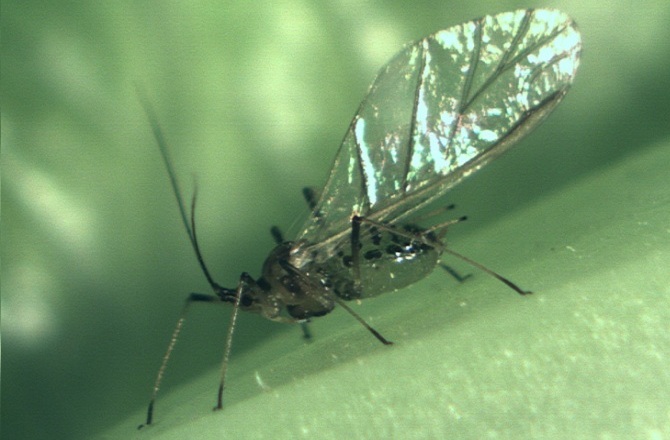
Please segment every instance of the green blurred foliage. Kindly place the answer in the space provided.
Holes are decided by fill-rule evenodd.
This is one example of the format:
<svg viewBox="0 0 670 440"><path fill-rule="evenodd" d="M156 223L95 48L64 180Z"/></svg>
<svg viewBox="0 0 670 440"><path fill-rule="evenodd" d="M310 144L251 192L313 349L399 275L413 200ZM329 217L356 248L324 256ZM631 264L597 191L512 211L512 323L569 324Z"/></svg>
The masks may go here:
<svg viewBox="0 0 670 440"><path fill-rule="evenodd" d="M172 148L183 186L190 192L194 173L199 180L199 233L210 266L221 284L233 286L242 270L256 275L272 241L267 229L273 223L288 231L305 211L299 188L322 183L346 127L375 72L403 43L478 16L524 7L543 6L547 2L475 1L461 4L432 1L401 2L209 1L195 4L172 1L46 2L3 1L2 26L2 291L3 351L2 419L5 438L86 438L146 404L156 368L186 293L207 290L182 229L168 183L135 91L139 86L153 102ZM454 199L474 220L460 230L464 235L611 163L621 161L660 140L668 139L670 114L670 8L661 0L654 2L550 3L576 18L584 37L583 63L573 90L558 110L528 141L455 192ZM219 362L228 311L195 308L169 373L168 385L186 381ZM274 332L295 331L254 317L242 317L234 351L241 354Z"/></svg>

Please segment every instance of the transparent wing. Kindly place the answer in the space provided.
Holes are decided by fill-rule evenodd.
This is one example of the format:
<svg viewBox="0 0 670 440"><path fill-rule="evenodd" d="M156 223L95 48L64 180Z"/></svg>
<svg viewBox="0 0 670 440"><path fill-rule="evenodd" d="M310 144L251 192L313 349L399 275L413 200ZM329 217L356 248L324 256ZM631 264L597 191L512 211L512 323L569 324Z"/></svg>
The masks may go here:
<svg viewBox="0 0 670 440"><path fill-rule="evenodd" d="M350 230L350 218L355 214L380 221L395 222L409 215L503 152L533 127L557 105L572 83L579 61L581 42L575 23L565 14L554 10L520 10L486 17L443 30L407 46L382 68L350 124L313 214L304 225L298 237L294 257L298 266L310 259L325 259Z"/></svg>

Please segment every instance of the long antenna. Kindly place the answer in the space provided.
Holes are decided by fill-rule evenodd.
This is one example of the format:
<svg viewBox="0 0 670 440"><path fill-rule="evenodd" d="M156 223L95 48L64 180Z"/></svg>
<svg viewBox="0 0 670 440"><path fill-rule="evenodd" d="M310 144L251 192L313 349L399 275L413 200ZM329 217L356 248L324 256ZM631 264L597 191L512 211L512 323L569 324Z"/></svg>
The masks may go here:
<svg viewBox="0 0 670 440"><path fill-rule="evenodd" d="M186 211L182 193L166 142L161 128L152 106L141 91L138 88L138 95L148 119L168 173L173 192L177 201L182 222L187 232L200 266L209 284L215 291L219 291L221 288L213 279L204 261L199 247L195 230L195 222L194 217L197 194L197 184L194 190L194 194L192 198L190 221Z"/></svg>

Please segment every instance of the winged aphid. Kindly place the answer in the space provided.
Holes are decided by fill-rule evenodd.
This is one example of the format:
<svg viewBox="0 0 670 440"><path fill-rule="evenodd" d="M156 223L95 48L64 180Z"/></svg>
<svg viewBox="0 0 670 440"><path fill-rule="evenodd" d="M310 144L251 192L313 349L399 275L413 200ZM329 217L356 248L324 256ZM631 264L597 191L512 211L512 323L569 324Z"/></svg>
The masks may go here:
<svg viewBox="0 0 670 440"><path fill-rule="evenodd" d="M199 249L194 219L195 195L188 216L164 137L150 107L144 103L178 203L181 217L205 277L214 293L189 295L156 378L145 424L152 424L155 399L189 304L196 302L232 303L233 307L226 343L215 410L221 409L224 383L238 310L253 312L273 321L304 324L312 318L324 316L340 305L384 344L392 343L371 327L345 303L403 288L429 275L444 253L451 254L489 273L520 294L528 293L502 276L445 246L444 237L449 227L462 219L430 224L435 213L425 213L426 208L464 178L500 155L549 114L562 99L573 81L579 63L581 39L574 22L562 12L546 9L528 9L488 16L445 29L406 46L382 68L350 124L323 189L319 192L307 187L303 192L311 213L294 239L286 242L278 228L271 229L277 245L267 257L258 280L243 272L236 288L224 288L213 280Z"/></svg>

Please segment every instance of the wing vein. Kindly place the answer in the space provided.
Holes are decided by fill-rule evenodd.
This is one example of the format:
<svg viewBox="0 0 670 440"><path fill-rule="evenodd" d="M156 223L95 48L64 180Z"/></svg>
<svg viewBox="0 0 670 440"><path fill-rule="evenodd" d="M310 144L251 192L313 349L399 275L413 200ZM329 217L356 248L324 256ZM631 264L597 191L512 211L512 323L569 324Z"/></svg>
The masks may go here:
<svg viewBox="0 0 670 440"><path fill-rule="evenodd" d="M514 65L518 59L528 53L528 51L524 51L509 62L508 61L511 55L525 34L527 33L530 26L530 19L533 11L529 9L526 13L523 20L520 24L517 32L514 36L510 45L501 58L495 70L486 80L482 85L470 98L462 109L461 108L463 114L470 106L484 91L490 87L499 76L509 68Z"/></svg>
<svg viewBox="0 0 670 440"><path fill-rule="evenodd" d="M426 61L428 49L428 38L423 40L423 49L421 55L421 63L419 69L419 77L417 82L417 86L415 90L413 106L408 136L409 140L408 150L406 154L401 186L403 194L406 194L408 187L408 177L411 167L411 162L414 151L416 137L415 135L417 112L420 94L425 82L425 77Z"/></svg>
<svg viewBox="0 0 670 440"><path fill-rule="evenodd" d="M473 54L462 91L459 108L459 114L463 114L469 103L468 97L471 91L473 81L481 56L482 27L483 19L477 23L474 39L475 46L473 52ZM464 103L468 103L464 106L462 104Z"/></svg>

